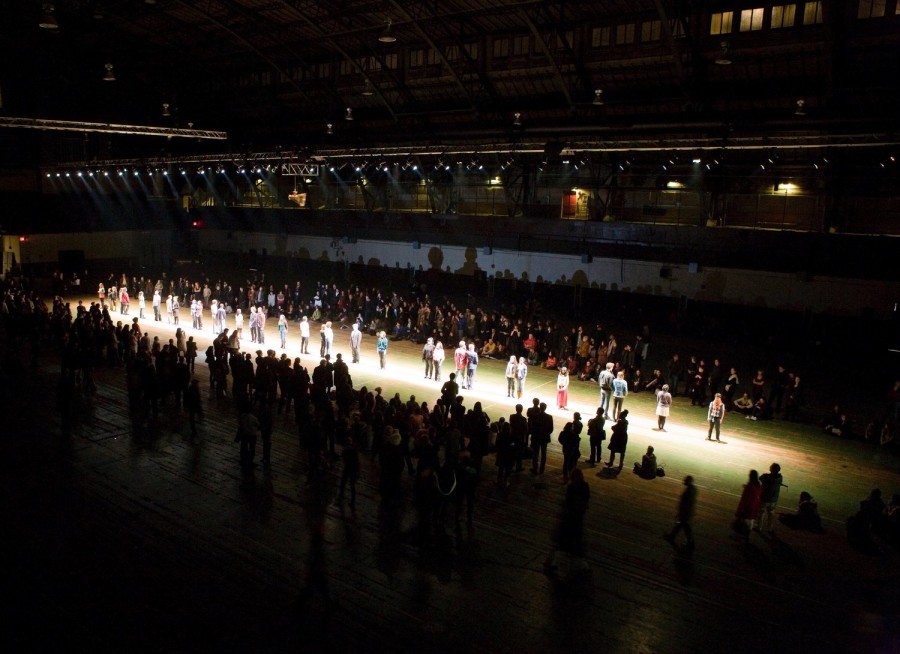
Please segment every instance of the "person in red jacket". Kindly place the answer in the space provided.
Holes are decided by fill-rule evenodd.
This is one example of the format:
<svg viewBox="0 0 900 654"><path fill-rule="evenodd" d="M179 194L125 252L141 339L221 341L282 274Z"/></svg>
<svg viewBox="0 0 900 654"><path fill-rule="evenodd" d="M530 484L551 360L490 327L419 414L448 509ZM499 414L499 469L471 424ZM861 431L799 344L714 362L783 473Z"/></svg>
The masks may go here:
<svg viewBox="0 0 900 654"><path fill-rule="evenodd" d="M755 470L750 470L748 483L744 485L735 516L736 518L736 525L743 536L745 542L749 542L750 535L760 511L761 502L762 486L759 480L759 473Z"/></svg>

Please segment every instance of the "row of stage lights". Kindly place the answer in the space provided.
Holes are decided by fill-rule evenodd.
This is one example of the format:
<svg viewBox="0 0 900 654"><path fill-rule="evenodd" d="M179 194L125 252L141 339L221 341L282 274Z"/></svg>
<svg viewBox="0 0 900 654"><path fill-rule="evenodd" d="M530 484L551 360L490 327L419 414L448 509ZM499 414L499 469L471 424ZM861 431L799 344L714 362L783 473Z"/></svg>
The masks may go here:
<svg viewBox="0 0 900 654"><path fill-rule="evenodd" d="M272 175L282 171L282 163L242 164L231 166L221 164L193 167L180 166L164 168L158 167L119 167L112 170L102 169L89 169L65 170L46 173L46 178L58 178L85 177L94 178L156 176L228 175L232 172L241 175ZM345 162L341 164L308 162L304 165L318 165L319 169L336 175L349 169L357 174L389 173L393 171L419 173L422 168L409 159L404 163L375 160L359 163ZM685 161L672 156L660 164L658 170L664 173L688 163L694 168L710 171L722 165L720 158L693 158ZM455 160L455 169L473 174L490 174L485 165L477 159ZM560 164L574 172L587 165L590 161L585 157L563 157ZM454 168L453 161L440 160L423 168L426 173L443 172L452 172ZM765 157L757 167L757 171L767 171L780 163L778 154ZM891 155L877 162L876 168L885 169L895 164L898 159L896 155ZM822 157L808 164L814 171L820 171L830 163L828 158ZM517 162L513 156L500 160L499 171L505 171ZM619 172L624 172L634 164L630 158L615 166ZM542 172L547 164L546 160L537 163L538 170Z"/></svg>
<svg viewBox="0 0 900 654"><path fill-rule="evenodd" d="M158 175L163 177L174 176L182 176L214 174L226 175L229 173L224 166L213 167L209 168L202 166L193 170L182 167L176 169L146 168L118 168L112 171L103 169L47 172L45 178L69 178L76 177L80 178L87 177L93 178L124 177L130 176L139 177L143 175L152 176ZM280 169L278 165L268 164L264 166L238 166L235 170L239 175L275 173Z"/></svg>

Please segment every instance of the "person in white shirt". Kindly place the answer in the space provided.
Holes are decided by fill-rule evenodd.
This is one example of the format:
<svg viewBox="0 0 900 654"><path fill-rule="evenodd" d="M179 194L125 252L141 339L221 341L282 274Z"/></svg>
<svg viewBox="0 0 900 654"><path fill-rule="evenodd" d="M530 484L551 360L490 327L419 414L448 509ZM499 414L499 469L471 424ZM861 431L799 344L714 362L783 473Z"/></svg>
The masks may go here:
<svg viewBox="0 0 900 654"><path fill-rule="evenodd" d="M325 349L325 355L330 355L331 353L333 343L334 335L331 321L327 321L325 324L323 333Z"/></svg>
<svg viewBox="0 0 900 654"><path fill-rule="evenodd" d="M353 324L350 336L350 342L352 358L352 363L359 363L360 357L360 352L362 333L359 328L359 324L355 322Z"/></svg>
<svg viewBox="0 0 900 654"><path fill-rule="evenodd" d="M157 289L154 293L152 300L152 305L154 312L154 321L161 321L161 298L160 293Z"/></svg>
<svg viewBox="0 0 900 654"><path fill-rule="evenodd" d="M302 316L300 323L301 349L301 354L309 354L310 325L306 316Z"/></svg>
<svg viewBox="0 0 900 654"><path fill-rule="evenodd" d="M240 340L242 337L242 332L244 320L241 308L237 308L235 312L235 331L237 335L237 339Z"/></svg>

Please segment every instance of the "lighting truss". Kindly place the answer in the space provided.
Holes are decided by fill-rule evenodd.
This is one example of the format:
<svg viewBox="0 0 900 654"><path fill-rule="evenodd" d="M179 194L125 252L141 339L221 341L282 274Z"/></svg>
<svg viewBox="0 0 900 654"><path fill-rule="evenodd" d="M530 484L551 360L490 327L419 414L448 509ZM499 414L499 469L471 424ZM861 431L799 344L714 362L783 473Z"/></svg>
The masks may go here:
<svg viewBox="0 0 900 654"><path fill-rule="evenodd" d="M283 163L280 170L282 175L295 176L300 176L317 177L319 174L319 165L314 163Z"/></svg>
<svg viewBox="0 0 900 654"><path fill-rule="evenodd" d="M0 117L0 127L44 130L49 131L73 131L80 132L125 134L130 135L177 137L184 138L219 140L224 140L228 138L227 132L206 130L170 128L151 126L55 120L20 117Z"/></svg>

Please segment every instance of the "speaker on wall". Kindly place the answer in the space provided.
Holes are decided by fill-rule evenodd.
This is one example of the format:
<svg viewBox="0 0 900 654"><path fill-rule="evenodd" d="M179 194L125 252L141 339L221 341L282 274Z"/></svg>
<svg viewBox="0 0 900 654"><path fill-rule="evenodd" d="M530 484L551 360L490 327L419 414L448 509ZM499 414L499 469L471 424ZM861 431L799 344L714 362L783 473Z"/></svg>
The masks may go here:
<svg viewBox="0 0 900 654"><path fill-rule="evenodd" d="M688 265L688 272L691 273L698 273L699 271L699 264L695 262L690 262Z"/></svg>
<svg viewBox="0 0 900 654"><path fill-rule="evenodd" d="M591 254L587 253L585 253L581 255L581 263L587 264L592 263L593 258Z"/></svg>
<svg viewBox="0 0 900 654"><path fill-rule="evenodd" d="M485 246L483 249L483 254L487 255L491 255L492 253L492 247L490 246Z"/></svg>
<svg viewBox="0 0 900 654"><path fill-rule="evenodd" d="M413 241L412 244L412 249L416 250L421 249L421 243L418 241Z"/></svg>

